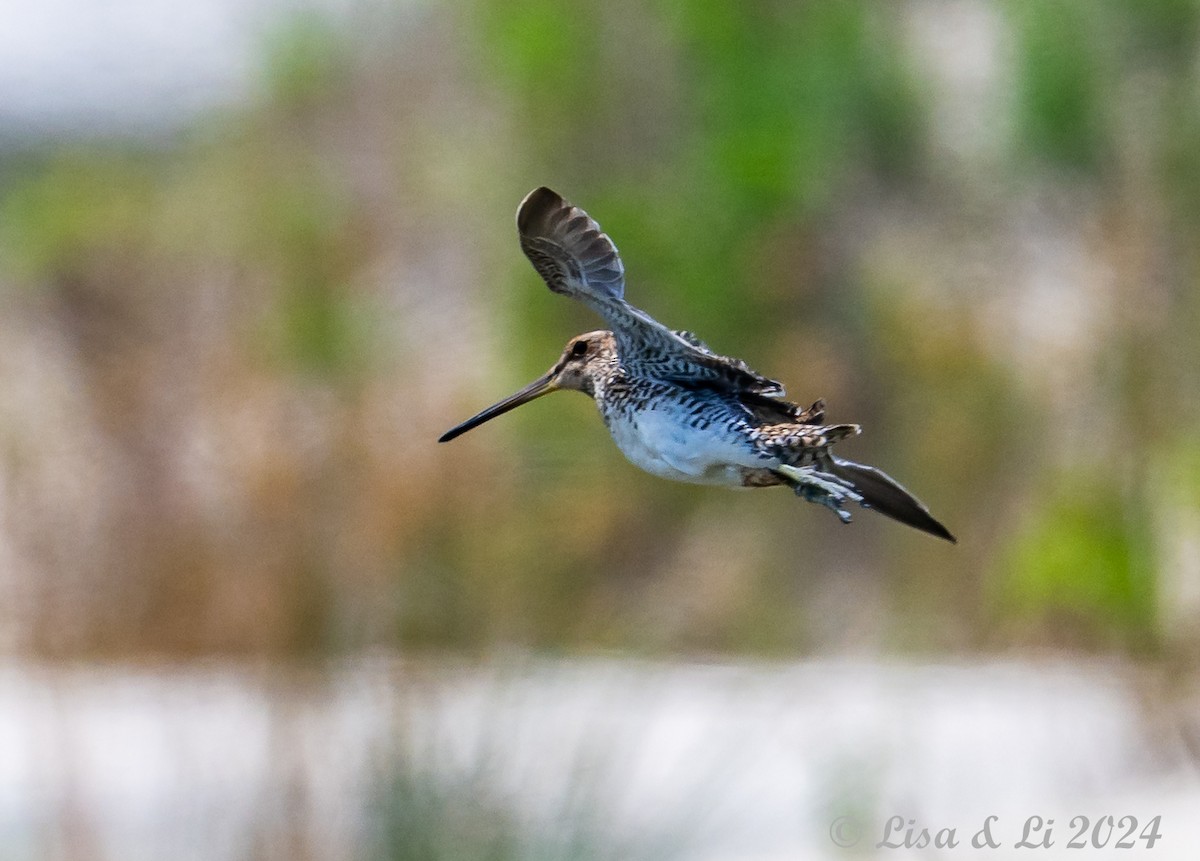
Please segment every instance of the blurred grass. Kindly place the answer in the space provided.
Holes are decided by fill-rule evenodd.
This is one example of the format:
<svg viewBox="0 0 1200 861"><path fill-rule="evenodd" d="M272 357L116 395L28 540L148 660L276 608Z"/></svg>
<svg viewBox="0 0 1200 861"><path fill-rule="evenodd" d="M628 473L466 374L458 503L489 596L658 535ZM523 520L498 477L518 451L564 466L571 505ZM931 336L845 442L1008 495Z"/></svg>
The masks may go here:
<svg viewBox="0 0 1200 861"><path fill-rule="evenodd" d="M40 654L261 652L315 656L378 644L485 651L507 643L540 649L792 653L871 643L882 648L973 649L1015 642L1144 653L1187 648L1159 631L1156 583L1166 562L1147 462L1166 463L1198 427L1196 320L1200 102L1194 84L1200 4L1186 0L1091 5L1010 0L995 6L1008 50L1002 163L945 171L931 63L912 44L912 3L611 4L574 8L531 0L507 5L472 3L346 27L308 12L285 22L265 41L257 102L210 118L165 145L77 143L6 156L0 170L1 296L13 333L0 371L39 394L0 403L11 536L29 588L20 646ZM569 336L600 324L583 309L548 295L512 243L511 208L534 185L551 184L595 214L623 251L634 303L788 383L796 400L829 399L832 418L865 424L846 454L882 466L924 498L963 540L952 552L863 512L849 529L782 493L736 494L657 482L624 463L583 398L548 398L444 448L432 442L446 426L546 369ZM1089 264L1063 274L1055 256L1066 246Z"/></svg>

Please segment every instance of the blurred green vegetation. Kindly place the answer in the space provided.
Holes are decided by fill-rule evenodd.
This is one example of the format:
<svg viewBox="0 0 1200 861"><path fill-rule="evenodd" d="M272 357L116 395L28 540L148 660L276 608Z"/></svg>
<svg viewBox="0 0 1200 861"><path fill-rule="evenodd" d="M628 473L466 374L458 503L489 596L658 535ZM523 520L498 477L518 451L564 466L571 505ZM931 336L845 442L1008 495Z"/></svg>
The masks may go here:
<svg viewBox="0 0 1200 861"><path fill-rule="evenodd" d="M994 585L999 594L997 600L1005 615L1021 624L1045 625L1044 635L1051 642L1072 645L1082 642L1092 647L1125 649L1136 654L1152 653L1157 645L1155 618L1156 598L1152 564L1152 546L1143 506L1133 508L1114 488L1115 480L1090 476L1084 480L1064 476L1052 487L1033 490L1046 496L1033 507L1027 527L1018 531L1003 560Z"/></svg>
<svg viewBox="0 0 1200 861"><path fill-rule="evenodd" d="M483 739L470 765L447 762L447 752L390 753L382 756L376 782L372 785L366 813L373 830L365 842L364 861L453 861L457 859L583 861L686 858L695 853L697 822L672 823L659 834L623 838L613 833L612 814L599 775L606 773L599 753L579 752L561 779L565 790L548 811L529 812L515 809L514 799L498 789L507 783L490 746L512 741L498 734L495 739Z"/></svg>
<svg viewBox="0 0 1200 861"><path fill-rule="evenodd" d="M376 644L485 651L508 643L540 649L696 650L781 654L873 643L881 648L978 649L1016 642L1146 654L1175 647L1157 623L1166 536L1158 520L1158 463L1194 509L1200 477L1169 465L1200 427L1198 310L1200 2L997 2L992 37L1007 50L989 128L1000 158L953 150L939 124L941 94L908 4L793 2L565 5L530 0L511 4L472 3L346 26L309 13L285 23L266 41L257 101L207 118L166 145L75 143L7 156L0 168L0 235L6 316L43 325L55 434L35 415L7 407L0 429L26 516L17 532L32 572L70 570L80 595L111 594L94 624L67 624L90 603L36 596L27 648L50 653L243 651L319 655ZM441 429L548 368L569 336L600 325L585 310L548 294L515 248L510 212L529 187L548 183L591 211L623 250L633 303L789 384L796 401L827 397L833 421L862 421L866 430L844 453L896 474L961 536L959 548L944 548L863 512L849 529L782 492L736 494L659 482L625 464L582 397L548 398L446 447L432 443ZM1042 266L1067 246L1083 260L1066 301L1041 306ZM87 489L56 494L43 479L54 462L88 464ZM53 537L82 510L96 523L63 543Z"/></svg>

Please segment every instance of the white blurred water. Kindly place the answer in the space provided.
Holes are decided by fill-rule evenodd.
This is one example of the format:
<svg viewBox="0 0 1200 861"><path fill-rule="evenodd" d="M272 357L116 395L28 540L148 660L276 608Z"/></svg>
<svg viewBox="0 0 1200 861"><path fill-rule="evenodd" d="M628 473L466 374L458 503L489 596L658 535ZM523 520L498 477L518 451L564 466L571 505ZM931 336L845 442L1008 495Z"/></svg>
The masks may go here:
<svg viewBox="0 0 1200 861"><path fill-rule="evenodd" d="M962 844L951 857L1011 857L1029 815L1056 819L1055 847L1034 852L1035 857L1192 859L1200 842L1200 775L1184 744L1189 727L1176 720L1178 706L1158 699L1137 667L1071 663L926 665L823 662L796 664L658 664L611 660L513 661L483 665L420 665L373 659L281 680L282 672L213 666L202 670L9 667L0 674L0 844L5 859L66 858L362 858L372 788L394 765L472 818L473 807L501 808L532 835L566 827L582 815L599 840L626 847L614 857L633 857L635 847L659 846L644 857L779 859L843 857L828 835L835 817L847 815L861 851L880 841L885 820L895 814L930 828L956 827ZM1161 817L1162 839L1152 848L1067 850L1068 822L1075 815ZM989 814L1002 849L981 855L968 841ZM918 850L886 849L881 857L928 857Z"/></svg>

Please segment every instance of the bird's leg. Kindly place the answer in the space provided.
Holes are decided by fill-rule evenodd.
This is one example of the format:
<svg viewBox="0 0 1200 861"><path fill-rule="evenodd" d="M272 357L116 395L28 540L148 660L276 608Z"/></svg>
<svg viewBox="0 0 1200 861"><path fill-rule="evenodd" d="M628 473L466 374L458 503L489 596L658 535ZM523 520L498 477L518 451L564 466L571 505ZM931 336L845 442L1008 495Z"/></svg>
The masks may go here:
<svg viewBox="0 0 1200 861"><path fill-rule="evenodd" d="M850 483L828 473L821 472L813 465L797 467L782 465L775 470L791 481L794 493L807 501L825 506L832 510L843 523L850 523L851 515L843 506L848 502L862 503L863 498Z"/></svg>

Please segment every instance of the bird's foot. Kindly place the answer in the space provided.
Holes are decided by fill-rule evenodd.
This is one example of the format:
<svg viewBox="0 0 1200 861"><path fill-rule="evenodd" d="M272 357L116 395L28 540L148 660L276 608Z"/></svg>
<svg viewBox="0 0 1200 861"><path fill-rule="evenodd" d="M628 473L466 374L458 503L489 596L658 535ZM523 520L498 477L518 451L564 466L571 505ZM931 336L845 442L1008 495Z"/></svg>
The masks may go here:
<svg viewBox="0 0 1200 861"><path fill-rule="evenodd" d="M819 471L815 466L795 467L785 465L778 468L778 472L792 480L795 494L809 502L819 504L832 510L842 523L850 523L852 518L850 512L845 509L846 503L863 503L863 497L854 488L852 484L838 477Z"/></svg>

